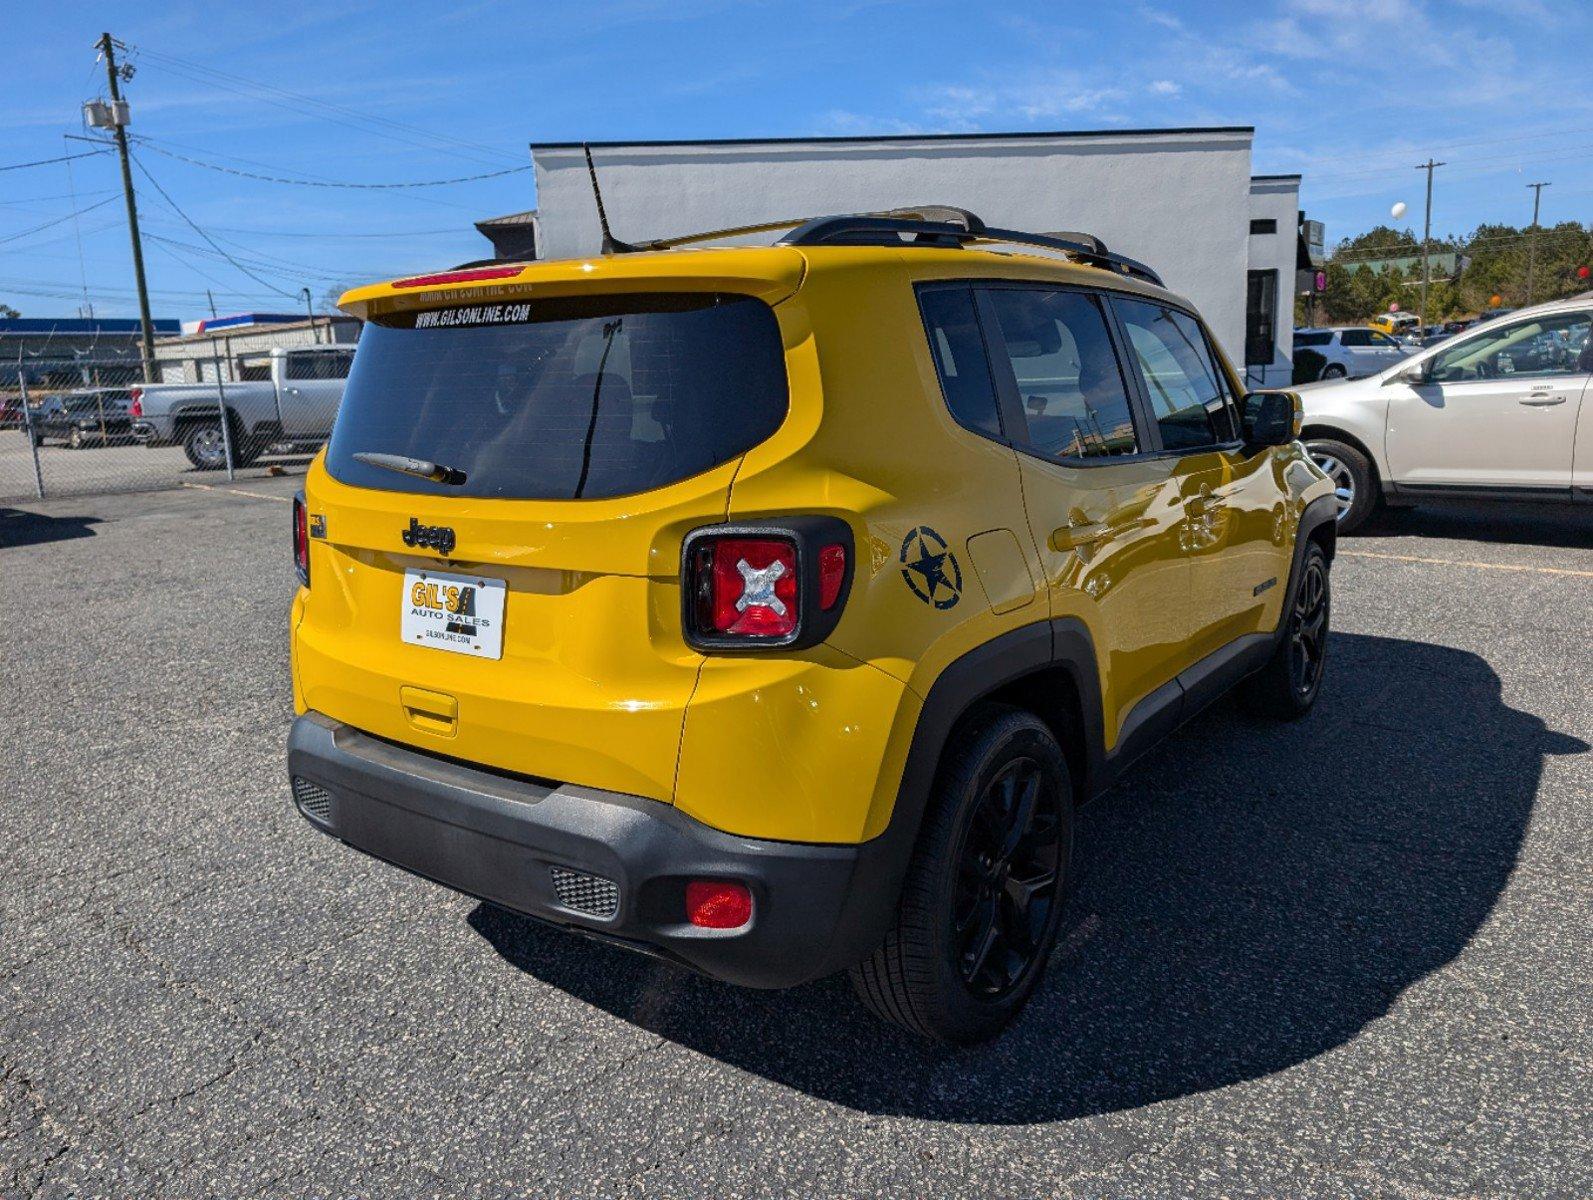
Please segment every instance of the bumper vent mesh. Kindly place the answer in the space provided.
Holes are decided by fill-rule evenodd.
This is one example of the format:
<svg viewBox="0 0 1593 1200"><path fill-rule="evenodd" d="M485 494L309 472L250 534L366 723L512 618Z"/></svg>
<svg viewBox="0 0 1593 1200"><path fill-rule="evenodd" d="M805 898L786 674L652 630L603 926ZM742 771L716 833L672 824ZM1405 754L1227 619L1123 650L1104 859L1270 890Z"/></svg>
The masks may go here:
<svg viewBox="0 0 1593 1200"><path fill-rule="evenodd" d="M561 905L598 918L610 918L617 912L619 899L619 886L611 880L582 872L556 866L549 868L558 900Z"/></svg>
<svg viewBox="0 0 1593 1200"><path fill-rule="evenodd" d="M312 781L296 775L292 779L292 790L296 804L306 815L321 821L329 821L331 813L331 794Z"/></svg>

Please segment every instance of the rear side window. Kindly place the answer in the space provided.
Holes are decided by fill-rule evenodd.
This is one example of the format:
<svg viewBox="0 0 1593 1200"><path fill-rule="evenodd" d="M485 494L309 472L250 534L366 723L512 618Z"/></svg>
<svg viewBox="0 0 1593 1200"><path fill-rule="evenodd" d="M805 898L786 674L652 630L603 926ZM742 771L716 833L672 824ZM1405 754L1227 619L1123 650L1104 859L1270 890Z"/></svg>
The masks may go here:
<svg viewBox="0 0 1593 1200"><path fill-rule="evenodd" d="M322 380L343 379L349 375L353 352L318 352L287 355L286 378L294 380Z"/></svg>
<svg viewBox="0 0 1593 1200"><path fill-rule="evenodd" d="M404 313L366 324L327 452L331 475L356 486L439 495L532 499L598 498L632 494L668 485L729 461L772 435L786 416L788 391L782 340L772 309L754 297L708 293L662 293L524 301ZM428 460L464 473L463 485L440 484L358 462L356 452L395 454Z"/></svg>
<svg viewBox="0 0 1593 1200"><path fill-rule="evenodd" d="M1152 416L1157 422L1164 449L1175 451L1207 447L1231 440L1233 431L1224 383L1199 324L1188 315L1155 303L1119 298L1115 302L1149 399Z"/></svg>
<svg viewBox="0 0 1593 1200"><path fill-rule="evenodd" d="M1029 288L993 288L988 293L999 323L999 349L1010 364L1027 430L1022 440L1034 453L1051 458L1094 458L1136 453L1138 449L1129 397L1098 298L1075 291Z"/></svg>
<svg viewBox="0 0 1593 1200"><path fill-rule="evenodd" d="M966 427L994 438L1002 437L997 400L981 330L976 314L972 290L964 288L930 288L919 293L928 338L947 406L956 420Z"/></svg>

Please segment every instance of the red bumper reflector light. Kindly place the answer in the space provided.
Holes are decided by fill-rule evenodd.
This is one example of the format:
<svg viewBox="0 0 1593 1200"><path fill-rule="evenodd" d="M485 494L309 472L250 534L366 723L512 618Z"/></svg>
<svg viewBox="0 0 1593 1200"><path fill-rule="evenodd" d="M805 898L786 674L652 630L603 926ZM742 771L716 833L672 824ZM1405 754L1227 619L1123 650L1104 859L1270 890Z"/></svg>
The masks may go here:
<svg viewBox="0 0 1593 1200"><path fill-rule="evenodd" d="M749 923L752 915L752 897L750 891L743 883L695 880L688 882L686 889L686 909L689 923L697 927L713 929L730 929L739 928Z"/></svg>
<svg viewBox="0 0 1593 1200"><path fill-rule="evenodd" d="M845 579L846 569L846 548L839 543L823 546L819 554L820 598L820 608L828 612L835 605Z"/></svg>
<svg viewBox="0 0 1593 1200"><path fill-rule="evenodd" d="M438 273L412 277L393 281L391 285L395 288L413 288L455 283L509 278L520 275L524 268L520 266L481 268Z"/></svg>
<svg viewBox="0 0 1593 1200"><path fill-rule="evenodd" d="M137 387L130 388L129 397L130 395L129 416L139 418L143 416L142 400L143 390Z"/></svg>

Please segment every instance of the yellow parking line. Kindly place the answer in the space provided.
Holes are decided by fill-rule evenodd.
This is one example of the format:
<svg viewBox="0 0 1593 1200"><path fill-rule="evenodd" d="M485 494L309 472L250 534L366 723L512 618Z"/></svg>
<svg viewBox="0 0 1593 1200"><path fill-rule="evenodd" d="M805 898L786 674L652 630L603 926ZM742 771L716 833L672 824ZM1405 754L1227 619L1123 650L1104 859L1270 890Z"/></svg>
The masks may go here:
<svg viewBox="0 0 1593 1200"><path fill-rule="evenodd" d="M186 488L219 492L226 494L280 502L291 503L292 497L260 493L229 487L222 487L186 482L181 485Z"/></svg>
<svg viewBox="0 0 1593 1200"><path fill-rule="evenodd" d="M1449 566L1536 573L1593 578L1593 570L1583 570L1519 564L1508 564L1466 560L1455 560L1418 556L1350 550L1338 550L1338 556L1397 561Z"/></svg>

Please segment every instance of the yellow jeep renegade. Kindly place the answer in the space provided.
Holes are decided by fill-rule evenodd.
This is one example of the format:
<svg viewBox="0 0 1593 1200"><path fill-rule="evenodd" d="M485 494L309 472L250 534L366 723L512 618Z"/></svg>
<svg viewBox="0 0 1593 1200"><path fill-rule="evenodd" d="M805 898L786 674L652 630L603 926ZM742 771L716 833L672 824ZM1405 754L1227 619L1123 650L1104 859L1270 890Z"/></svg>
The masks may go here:
<svg viewBox="0 0 1593 1200"><path fill-rule="evenodd" d="M1292 719L1310 709L1322 680L1335 526L1332 488L1296 442L1299 400L1285 393L1246 395L1198 315L1145 268L1084 235L994 230L960 209L917 210L796 222L775 245L685 248L686 239L580 260L473 267L354 289L341 305L367 322L333 435L294 509L299 589L292 608L291 791L308 821L351 846L494 904L750 987L784 987L847 969L867 1006L923 1035L962 1043L992 1036L1023 1007L1054 945L1068 883L1074 807L1108 787L1146 747L1236 683L1261 712Z"/></svg>

